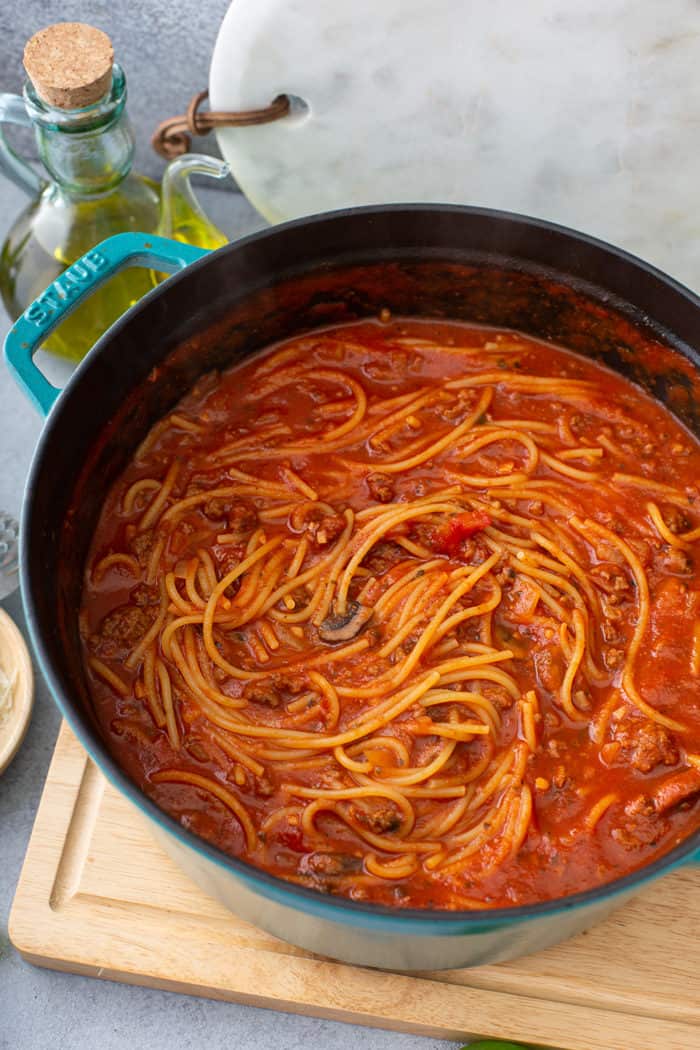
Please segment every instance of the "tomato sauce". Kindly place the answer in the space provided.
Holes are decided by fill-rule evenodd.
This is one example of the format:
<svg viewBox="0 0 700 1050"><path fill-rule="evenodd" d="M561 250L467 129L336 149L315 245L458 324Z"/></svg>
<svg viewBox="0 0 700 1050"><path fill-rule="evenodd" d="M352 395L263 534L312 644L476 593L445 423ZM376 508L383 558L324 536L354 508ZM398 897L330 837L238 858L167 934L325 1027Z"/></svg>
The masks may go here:
<svg viewBox="0 0 700 1050"><path fill-rule="evenodd" d="M393 318L327 329L280 344L223 373L206 376L156 428L106 498L88 560L81 623L89 690L108 746L128 775L184 827L270 873L324 891L400 908L490 908L556 898L610 881L660 857L700 827L700 445L663 406L618 375L562 348L513 332Z"/></svg>

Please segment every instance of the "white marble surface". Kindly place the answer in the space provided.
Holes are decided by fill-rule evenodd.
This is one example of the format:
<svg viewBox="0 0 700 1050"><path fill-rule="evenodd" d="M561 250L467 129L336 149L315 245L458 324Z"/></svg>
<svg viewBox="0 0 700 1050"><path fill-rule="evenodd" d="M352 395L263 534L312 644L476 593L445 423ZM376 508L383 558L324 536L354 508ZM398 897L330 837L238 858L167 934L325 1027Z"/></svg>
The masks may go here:
<svg viewBox="0 0 700 1050"><path fill-rule="evenodd" d="M264 105L284 91L306 100L308 111L265 126L220 130L218 142L240 185L263 215L273 221L352 204L397 201L441 201L482 205L533 214L570 225L626 247L700 290L700 221L697 210L700 161L697 139L700 122L700 6L692 0L399 0L233 0L219 34L209 78L212 108L233 109Z"/></svg>
<svg viewBox="0 0 700 1050"><path fill-rule="evenodd" d="M36 704L28 735L14 762L0 779L0 1050L190 1050L309 1050L342 1050L359 1045L369 1050L441 1050L449 1045L433 1040L353 1027L337 1023L106 982L38 969L22 961L10 944L7 935L8 914L60 720L40 674L36 676ZM40 417L17 390L4 365L0 362L0 508L19 514L24 482L41 425ZM229 236L242 235L262 224L241 196L204 190L201 197L213 218ZM19 191L0 182L0 242L23 201ZM25 627L18 594L0 603L24 631ZM0 343L9 325L0 306Z"/></svg>

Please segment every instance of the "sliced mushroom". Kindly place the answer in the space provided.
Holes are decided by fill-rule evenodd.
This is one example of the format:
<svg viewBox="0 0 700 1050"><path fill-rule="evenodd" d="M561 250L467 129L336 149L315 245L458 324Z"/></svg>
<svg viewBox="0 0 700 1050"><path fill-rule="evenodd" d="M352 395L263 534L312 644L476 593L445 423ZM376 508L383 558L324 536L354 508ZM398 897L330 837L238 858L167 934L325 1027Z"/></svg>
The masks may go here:
<svg viewBox="0 0 700 1050"><path fill-rule="evenodd" d="M371 619L373 615L373 609L352 601L347 604L346 613L329 615L320 625L318 631L321 640L330 644L349 641L358 635Z"/></svg>

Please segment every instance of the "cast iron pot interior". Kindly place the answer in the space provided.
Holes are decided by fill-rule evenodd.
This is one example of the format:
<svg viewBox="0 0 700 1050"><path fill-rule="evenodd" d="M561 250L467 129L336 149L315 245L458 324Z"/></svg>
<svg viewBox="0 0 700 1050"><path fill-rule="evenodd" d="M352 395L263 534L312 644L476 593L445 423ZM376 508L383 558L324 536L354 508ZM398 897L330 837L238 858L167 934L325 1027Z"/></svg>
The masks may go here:
<svg viewBox="0 0 700 1050"><path fill-rule="evenodd" d="M23 521L22 568L24 598L39 657L61 709L114 783L177 836L235 870L254 871L261 884L289 885L205 844L155 807L114 764L93 719L81 662L77 620L86 555L104 497L152 424L171 408L203 372L228 365L280 339L326 325L375 316L386 306L396 315L453 319L512 328L560 343L629 376L668 405L695 434L700 434L700 299L645 264L601 242L540 221L482 209L417 205L356 209L285 224L224 247L157 288L111 328L79 368L48 419L29 478ZM565 899L572 905L633 884L687 855L700 841L698 833L651 866L606 886ZM488 913L491 919L537 914L562 905L558 901ZM378 907L334 898L336 906L381 912ZM446 919L478 920L479 912L443 913ZM400 914L434 921L441 913L413 911ZM294 887L295 894L317 896L316 891Z"/></svg>

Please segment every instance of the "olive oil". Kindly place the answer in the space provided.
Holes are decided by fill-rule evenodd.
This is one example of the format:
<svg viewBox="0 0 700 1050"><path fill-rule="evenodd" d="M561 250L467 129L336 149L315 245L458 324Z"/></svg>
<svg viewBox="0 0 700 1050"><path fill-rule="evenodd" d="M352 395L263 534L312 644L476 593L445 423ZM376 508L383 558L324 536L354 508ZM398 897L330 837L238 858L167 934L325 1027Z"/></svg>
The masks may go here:
<svg viewBox="0 0 700 1050"><path fill-rule="evenodd" d="M133 175L129 181L103 199L72 200L64 197L55 187L49 187L39 200L29 205L19 216L3 245L0 257L0 290L6 309L14 320L30 303L75 260L107 236L128 230L155 231L159 216L159 193L157 185ZM148 270L133 267L115 276L69 316L46 341L44 349L74 361L80 360L109 326L154 285Z"/></svg>

